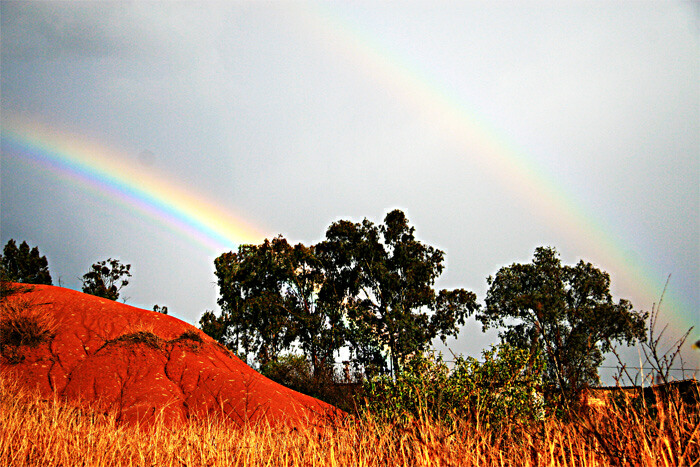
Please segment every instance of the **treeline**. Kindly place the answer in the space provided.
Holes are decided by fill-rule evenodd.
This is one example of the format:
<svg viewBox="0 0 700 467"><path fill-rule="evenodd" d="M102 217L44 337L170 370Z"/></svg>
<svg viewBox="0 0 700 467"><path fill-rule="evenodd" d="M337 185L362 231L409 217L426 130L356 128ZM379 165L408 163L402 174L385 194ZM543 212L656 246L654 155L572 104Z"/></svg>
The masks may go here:
<svg viewBox="0 0 700 467"><path fill-rule="evenodd" d="M433 286L443 269L444 255L442 251L418 241L401 210L387 214L384 224L376 225L367 220L359 224L341 220L328 227L325 241L309 246L301 244L291 245L281 236L257 245L242 245L237 252L224 253L215 260L220 296L221 315L205 314L200 323L205 332L215 330L216 337L238 353L254 355L260 365L276 360L284 352L297 347L310 359L315 369L333 360L342 347L348 347L353 361L360 364L366 373L372 374L399 369L408 355L428 348L435 337L456 336L465 319L478 308L475 294L462 289L436 291Z"/></svg>
<svg viewBox="0 0 700 467"><path fill-rule="evenodd" d="M215 259L215 273L218 281L220 313L205 311L198 324L205 333L280 381L287 381L281 373L308 369L312 377L327 375L341 352L349 355L353 372L366 380L386 374L395 379L412 359L429 349L435 338L457 337L461 326L470 315L482 323L483 329L498 328L502 344L518 351L519 360L526 353L528 371L540 367L540 384L568 393L598 382L598 368L615 343L631 344L644 339L647 313L636 311L628 300L612 301L609 275L583 260L574 265L563 265L554 247L537 247L531 263L506 265L486 281L489 286L482 305L474 293L466 289L436 290L435 283L444 269L445 252L419 241L403 211L394 210L378 225L366 219L358 223L342 220L330 224L323 240L314 245L290 244L282 235L257 245L242 245L234 252L225 252ZM37 247L9 240L0 259L2 281L52 284L46 257L40 255ZM131 275L129 266L111 258L95 263L82 277L82 291L116 301ZM167 307L154 306L154 310L167 313Z"/></svg>
<svg viewBox="0 0 700 467"><path fill-rule="evenodd" d="M612 301L609 275L585 261L563 266L555 248L537 247L531 263L506 266L487 279L489 287L482 306L473 292L464 289L436 290L434 285L444 268L444 252L418 240L404 213L394 209L379 226L366 219L358 223L343 220L330 224L322 241L314 245L290 244L282 235L257 245L241 245L236 252L227 252L215 259L215 271L219 284L221 313L205 312L200 321L201 329L244 358L252 357L262 370L279 367L280 360L298 365L299 361L289 357L300 351L315 373L324 372L344 348L358 372L367 379L380 375L399 375L411 358L427 350L436 337L456 336L467 317L474 315L484 329L497 328L503 345L528 354L527 368L531 370L542 360L540 384L570 394L587 385L598 383L598 368L615 343L631 344L644 339L647 313L634 310L629 300Z"/></svg>
<svg viewBox="0 0 700 467"><path fill-rule="evenodd" d="M38 247L30 248L27 242L23 241L18 248L15 239L10 239L3 249L3 253L0 257L0 283L12 282L28 284L36 284L53 285L47 258L39 253ZM80 279L82 283L82 292L115 301L119 299L122 288L128 285L129 281L131 265L121 263L118 259L108 258L107 260L99 261L91 265L89 269ZM154 305L154 310L165 314L169 311L166 306Z"/></svg>

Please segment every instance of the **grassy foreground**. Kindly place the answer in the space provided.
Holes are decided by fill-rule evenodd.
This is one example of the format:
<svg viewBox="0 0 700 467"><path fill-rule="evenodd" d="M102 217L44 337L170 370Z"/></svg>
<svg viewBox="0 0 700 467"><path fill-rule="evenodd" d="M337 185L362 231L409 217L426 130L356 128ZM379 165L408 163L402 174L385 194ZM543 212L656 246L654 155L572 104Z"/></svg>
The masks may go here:
<svg viewBox="0 0 700 467"><path fill-rule="evenodd" d="M700 463L700 435L698 425L698 406L671 416L662 411L653 417L646 410L618 409L586 416L568 424L553 418L530 426L509 426L497 431L466 422L449 425L419 419L398 423L381 423L375 420L351 421L333 427L288 429L263 425L239 428L214 420L193 421L178 428L169 428L159 423L147 429L119 425L113 416L81 411L59 400L44 401L0 379L0 464L4 466L240 466L250 465L283 466L378 466L392 465L441 466L554 466L643 465L647 466L696 465Z"/></svg>

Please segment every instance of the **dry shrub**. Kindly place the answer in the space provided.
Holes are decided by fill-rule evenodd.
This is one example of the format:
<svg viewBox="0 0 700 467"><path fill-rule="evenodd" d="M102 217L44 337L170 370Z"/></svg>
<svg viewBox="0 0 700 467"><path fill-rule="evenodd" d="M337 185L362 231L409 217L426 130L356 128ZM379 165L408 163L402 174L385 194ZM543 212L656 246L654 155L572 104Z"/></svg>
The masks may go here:
<svg viewBox="0 0 700 467"><path fill-rule="evenodd" d="M128 327L123 334L113 339L108 340L103 344L101 348L114 344L144 344L154 349L162 349L167 345L172 345L180 343L195 351L203 344L203 340L201 336L197 331L189 330L185 331L175 339L167 340L155 334L153 325L140 322Z"/></svg>
<svg viewBox="0 0 700 467"><path fill-rule="evenodd" d="M3 270L0 270L0 301L3 301L9 297L14 295L28 293L33 290L33 286L10 282L2 278L3 274Z"/></svg>
<svg viewBox="0 0 700 467"><path fill-rule="evenodd" d="M161 349L164 342L164 339L155 334L153 325L151 324L140 321L135 323L128 325L122 334L116 338L107 340L99 349L115 344L137 344L141 343L155 349Z"/></svg>
<svg viewBox="0 0 700 467"><path fill-rule="evenodd" d="M114 339L107 341L103 346L103 347L109 344L118 343L124 343L135 344L142 343L154 349L160 349L163 342L163 339L151 332L145 331L138 331L135 332L124 334Z"/></svg>
<svg viewBox="0 0 700 467"><path fill-rule="evenodd" d="M681 393L676 385L645 392L640 387L633 391L616 391L607 399L606 403L581 414L578 421L583 433L596 440L598 447L609 460L611 465L647 465L646 460L648 453L655 453L655 457L661 465L700 465L700 398L698 394L698 381L687 379L688 393Z"/></svg>
<svg viewBox="0 0 700 467"><path fill-rule="evenodd" d="M168 344L173 346L178 345L182 346L184 348L196 353L200 350L204 343L202 338L198 331L189 329L185 331L176 338L168 341Z"/></svg>
<svg viewBox="0 0 700 467"><path fill-rule="evenodd" d="M195 330L187 330L182 333L179 337L169 342L174 343L184 341L188 341L193 342L199 344L203 344L203 340L199 332Z"/></svg>
<svg viewBox="0 0 700 467"><path fill-rule="evenodd" d="M41 304L37 304L31 297L19 296L12 299L2 300L0 304L0 353L11 361L21 360L21 348L25 346L34 347L49 341L55 336L58 326L52 315L48 314L42 309Z"/></svg>
<svg viewBox="0 0 700 467"><path fill-rule="evenodd" d="M155 335L155 328L152 323L139 320L139 321L133 323L129 323L125 329L122 335L137 334L151 334Z"/></svg>

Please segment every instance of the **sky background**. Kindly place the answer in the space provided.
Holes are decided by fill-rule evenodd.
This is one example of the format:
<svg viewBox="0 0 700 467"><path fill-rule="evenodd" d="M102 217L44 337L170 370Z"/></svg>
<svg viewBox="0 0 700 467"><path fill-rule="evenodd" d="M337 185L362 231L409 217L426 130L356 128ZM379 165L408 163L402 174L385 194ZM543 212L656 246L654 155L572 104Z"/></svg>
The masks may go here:
<svg viewBox="0 0 700 467"><path fill-rule="evenodd" d="M206 309L218 310L213 259L223 252L281 234L292 242L317 243L331 223L340 219L381 221L394 208L403 209L421 241L446 251L446 268L437 286L473 290L483 303L487 277L513 262L530 262L536 246L555 246L567 265L583 259L610 273L614 298L629 298L638 310L651 310L671 273L660 316L670 342L696 326L682 353L687 368L700 368L700 353L689 347L700 335L700 3L686 2L37 2L0 2L2 155L0 242L26 240L47 256L54 284L76 289L92 263L112 257L132 265L133 278L122 294L130 305L151 309L154 304L167 305L172 315L195 325ZM453 352L476 356L497 338L472 319L448 346ZM640 363L637 349L624 353L631 366Z"/></svg>

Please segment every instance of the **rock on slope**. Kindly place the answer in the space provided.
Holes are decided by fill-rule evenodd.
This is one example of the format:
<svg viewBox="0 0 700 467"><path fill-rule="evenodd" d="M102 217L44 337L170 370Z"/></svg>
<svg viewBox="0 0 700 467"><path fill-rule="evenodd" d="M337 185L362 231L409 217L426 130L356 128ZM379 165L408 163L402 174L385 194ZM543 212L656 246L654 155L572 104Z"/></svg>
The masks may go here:
<svg viewBox="0 0 700 467"><path fill-rule="evenodd" d="M339 416L341 412L327 404L284 387L262 376L198 329L173 317L59 287L35 285L30 292L15 294L4 299L1 329L4 342L0 343L0 370L3 378L15 379L24 387L38 391L47 398L56 394L76 403L89 404L100 410L115 410L119 419L129 423L154 421L154 415L161 412L168 422L182 422L193 416L222 414L238 424L255 423L264 419L274 423L320 422L331 416ZM13 332L11 326L19 320L24 315L25 332L37 332L25 327L34 320L40 327L51 328L42 342L32 342Z"/></svg>

